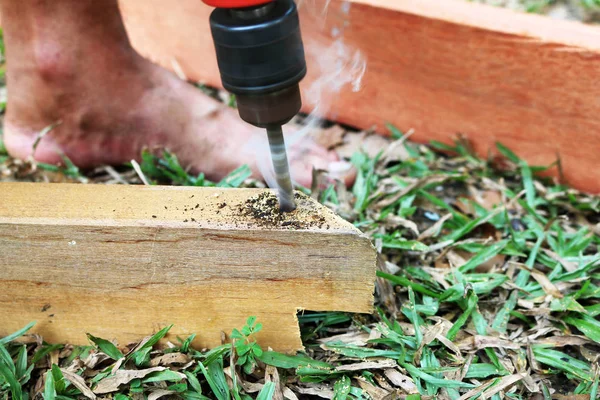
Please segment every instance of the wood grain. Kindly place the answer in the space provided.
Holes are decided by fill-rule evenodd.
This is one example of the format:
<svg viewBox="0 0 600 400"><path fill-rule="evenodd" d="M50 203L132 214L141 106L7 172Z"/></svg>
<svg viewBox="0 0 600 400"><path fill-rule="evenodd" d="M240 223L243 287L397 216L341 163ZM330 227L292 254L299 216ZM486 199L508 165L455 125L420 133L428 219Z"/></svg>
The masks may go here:
<svg viewBox="0 0 600 400"><path fill-rule="evenodd" d="M384 133L386 121L403 130L415 129L414 139L425 142L433 139L451 143L458 133L466 136L483 157L494 150L495 142L500 141L533 164L548 165L560 157L565 179L575 187L593 192L600 192L600 170L597 166L597 156L600 151L600 28L569 21L560 21L457 0L354 0L350 2L305 0L300 3L303 34L309 57L309 74L302 87L307 88L319 77L319 58L323 50L340 40L351 49L358 49L367 61L367 71L360 91L355 94L349 84L333 97L327 116L341 122L362 128L376 127ZM213 85L220 85L208 24L210 9L198 0L179 0L176 5L160 0L121 0L121 5L133 44L142 54L171 69L177 63L189 78ZM325 3L330 4L326 12L321 12Z"/></svg>
<svg viewBox="0 0 600 400"><path fill-rule="evenodd" d="M355 228L309 198L300 201L297 220L307 223L304 227L270 226L243 211L246 200L260 194L260 190L238 189L110 186L98 185L3 183L0 189L0 337L34 320L38 322L35 329L49 342L86 343L86 332L124 344L138 340L172 323L171 340L197 332L196 347L210 347L221 344L221 335L242 326L248 316L256 315L265 328L258 338L262 344L284 352L302 348L296 316L297 310L371 312L376 255L370 241Z"/></svg>

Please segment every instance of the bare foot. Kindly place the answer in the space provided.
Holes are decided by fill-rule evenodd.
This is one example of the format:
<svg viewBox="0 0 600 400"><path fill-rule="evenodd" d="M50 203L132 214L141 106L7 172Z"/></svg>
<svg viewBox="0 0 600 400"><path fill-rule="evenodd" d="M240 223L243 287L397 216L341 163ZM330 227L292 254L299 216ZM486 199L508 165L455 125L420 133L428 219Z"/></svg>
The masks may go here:
<svg viewBox="0 0 600 400"><path fill-rule="evenodd" d="M236 111L210 98L165 70L141 58L128 44L115 1L97 5L93 2L75 2L68 0L25 0L18 2L1 2L8 52L8 103L4 134L5 145L11 155L21 158L31 157L34 143L43 129L53 124L59 124L41 139L33 156L36 160L48 163L61 163L61 152L82 168L106 164L119 165L139 157L143 148L165 148L177 154L181 163L216 180L242 164L249 164L258 177L258 164L266 153L256 150L254 138L266 137L264 132L241 121ZM310 186L312 167L325 168L338 159L335 154L306 141L290 148L290 160L294 181L305 186ZM19 19L28 14L35 14L36 27L18 25Z"/></svg>

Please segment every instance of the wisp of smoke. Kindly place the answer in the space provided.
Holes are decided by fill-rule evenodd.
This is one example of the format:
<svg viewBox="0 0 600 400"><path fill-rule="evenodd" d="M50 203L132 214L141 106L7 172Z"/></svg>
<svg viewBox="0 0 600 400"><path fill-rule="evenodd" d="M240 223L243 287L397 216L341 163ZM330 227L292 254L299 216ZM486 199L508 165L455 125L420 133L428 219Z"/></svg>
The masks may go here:
<svg viewBox="0 0 600 400"><path fill-rule="evenodd" d="M298 0L298 7L305 10L301 18L312 18L311 24L325 30L325 23L328 12L337 11L336 20L341 22L330 31L331 41L327 44L303 37L307 62L311 75L318 77L307 87L303 87L302 98L304 104L309 105L312 111L305 119L300 129L286 134L286 143L288 150L293 146L308 145L310 133L321 126L322 118L327 114L334 99L346 85L350 85L353 92L357 92L361 89L362 79L366 70L366 61L360 51L345 44L343 34L345 29L352 29L347 20L351 5L348 1L343 3L339 10L329 10L330 1L314 0ZM253 139L249 145L257 160L257 165L267 184L272 188L276 188L277 184L273 170L266 135L260 135Z"/></svg>

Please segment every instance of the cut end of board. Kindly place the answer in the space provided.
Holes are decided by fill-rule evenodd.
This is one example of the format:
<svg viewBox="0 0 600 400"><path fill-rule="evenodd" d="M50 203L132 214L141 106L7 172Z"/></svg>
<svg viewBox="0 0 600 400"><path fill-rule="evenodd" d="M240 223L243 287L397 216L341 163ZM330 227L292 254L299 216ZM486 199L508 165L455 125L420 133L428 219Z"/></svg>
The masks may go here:
<svg viewBox="0 0 600 400"><path fill-rule="evenodd" d="M4 183L0 187L0 278L0 336L6 335L32 321L39 321L33 330L49 342L87 343L86 333L116 341L122 345L134 342L170 324L174 325L166 339L174 342L195 333L194 347L209 348L222 344L223 335L243 326L248 316L256 316L264 327L257 338L261 345L280 351L292 352L302 348L296 310L372 312L376 253L368 238L353 226L309 197L297 192L298 208L295 212L280 214L275 193L269 190L140 186Z"/></svg>

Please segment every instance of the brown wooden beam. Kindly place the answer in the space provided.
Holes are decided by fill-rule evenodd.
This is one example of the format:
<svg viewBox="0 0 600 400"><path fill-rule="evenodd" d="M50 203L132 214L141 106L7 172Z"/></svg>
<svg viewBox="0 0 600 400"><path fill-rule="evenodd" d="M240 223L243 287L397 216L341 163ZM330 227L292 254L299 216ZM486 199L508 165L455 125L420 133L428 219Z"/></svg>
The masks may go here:
<svg viewBox="0 0 600 400"><path fill-rule="evenodd" d="M221 333L243 326L247 316L256 315L265 328L257 337L263 345L286 352L302 348L296 316L297 310L340 311L367 313L372 310L376 254L368 238L324 207L307 197L300 198L298 210L275 222L269 220L271 207L263 204L271 192L247 189L118 186L59 184L1 183L0 191L0 338L32 321L38 321L35 330L50 342L86 343L86 332L124 344L138 340L168 324L174 324L169 340L197 333L196 347L210 347L221 344ZM253 202L260 195L263 203Z"/></svg>
<svg viewBox="0 0 600 400"><path fill-rule="evenodd" d="M362 128L377 126L380 131L385 131L384 123L389 122L404 130L415 129L414 139L425 142L433 139L450 142L460 133L472 140L477 151L485 157L498 140L533 164L550 164L560 155L565 178L577 188L600 193L600 170L597 166L597 156L600 151L600 28L578 23L519 13L460 0L355 0L348 3L331 0L326 13L316 12L326 1L300 1L302 27L309 58L309 75L303 85L307 87L318 77L317 58L321 49L331 45L333 32L341 32L344 43L351 48L360 50L367 61L367 70L360 93L354 93L348 85L333 100L328 117ZM176 62L190 78L214 85L220 85L208 24L210 9L199 0L181 0L173 4L162 0L120 0L127 26L134 45L146 56L171 69Z"/></svg>

